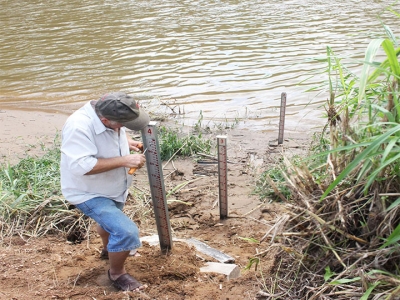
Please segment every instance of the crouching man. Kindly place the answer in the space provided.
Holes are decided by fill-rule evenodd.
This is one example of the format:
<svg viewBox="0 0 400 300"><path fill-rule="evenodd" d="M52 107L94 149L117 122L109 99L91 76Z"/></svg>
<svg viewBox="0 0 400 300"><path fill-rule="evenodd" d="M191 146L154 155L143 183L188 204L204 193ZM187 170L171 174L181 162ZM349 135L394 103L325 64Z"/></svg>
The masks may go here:
<svg viewBox="0 0 400 300"><path fill-rule="evenodd" d="M137 226L122 210L128 194L128 190L132 182L132 176L127 173L130 168L141 168L146 162L144 154L130 154L130 150L139 151L139 143L131 139L125 132L125 127L134 130L140 130L149 124L149 116L139 106L133 97L121 92L104 94L98 101L91 101L75 112L68 118L62 130L61 161L61 184L62 192L67 201L74 205L86 215L97 222L97 231L102 239L103 247L101 256L109 259L108 277L115 287L121 290L130 291L137 291L147 288L126 272L125 267L125 262L131 251L135 251L141 245Z"/></svg>

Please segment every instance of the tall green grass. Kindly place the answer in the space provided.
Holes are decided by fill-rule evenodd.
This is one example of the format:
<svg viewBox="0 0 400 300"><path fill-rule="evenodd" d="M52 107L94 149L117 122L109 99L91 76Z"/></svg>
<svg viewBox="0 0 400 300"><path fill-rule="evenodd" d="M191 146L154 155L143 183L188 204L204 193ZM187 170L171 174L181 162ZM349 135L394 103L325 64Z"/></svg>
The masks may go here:
<svg viewBox="0 0 400 300"><path fill-rule="evenodd" d="M79 233L74 229L77 225L85 227L82 216L76 212L68 209L69 205L61 195L59 170L60 152L58 135L51 148L46 148L42 145L42 149L45 153L42 157L28 156L15 165L3 165L0 170L0 222L1 226L0 235L1 237L13 235L28 236L40 236L45 234L61 232L66 234L67 238L73 241L80 238Z"/></svg>
<svg viewBox="0 0 400 300"><path fill-rule="evenodd" d="M296 268L279 270L276 275L280 280L276 280L287 298L296 297L303 299L349 299L353 297L360 299L398 299L400 292L400 156L400 70L399 61L400 49L390 27L385 25L386 38L371 40L365 52L361 74L357 75L342 63L342 59L334 53L333 48L327 47L327 68L330 96L326 103L327 124L319 135L319 144L312 147L310 156L301 163L285 160L278 168L281 173L274 177L279 180L271 185L267 182L261 194L271 191L273 184L280 189L277 194L285 195L285 204L292 213L286 228L289 234L279 237L283 252L280 263L291 264ZM304 288L303 281L314 282L312 287ZM267 170L260 178L269 175ZM284 255L291 252L297 255ZM289 276L292 281L288 284Z"/></svg>
<svg viewBox="0 0 400 300"><path fill-rule="evenodd" d="M0 239L6 236L18 235L23 236L41 236L46 234L59 233L64 234L68 240L74 242L83 239L91 222L75 209L70 209L71 207L62 195L60 183L60 137L56 135L53 145L48 148L41 144L43 156L32 156L28 154L15 165L3 164L0 168ZM184 134L177 129L161 127L159 134L160 149L162 160L170 159L174 156L189 156L200 152L209 154L213 146L213 140L203 137L201 133L191 134Z"/></svg>
<svg viewBox="0 0 400 300"><path fill-rule="evenodd" d="M176 155L183 157L192 156L198 153L204 153L209 154L215 142L208 138L204 137L201 132L195 132L183 133L181 130L168 128L162 125L159 129L160 156L162 160L167 160Z"/></svg>

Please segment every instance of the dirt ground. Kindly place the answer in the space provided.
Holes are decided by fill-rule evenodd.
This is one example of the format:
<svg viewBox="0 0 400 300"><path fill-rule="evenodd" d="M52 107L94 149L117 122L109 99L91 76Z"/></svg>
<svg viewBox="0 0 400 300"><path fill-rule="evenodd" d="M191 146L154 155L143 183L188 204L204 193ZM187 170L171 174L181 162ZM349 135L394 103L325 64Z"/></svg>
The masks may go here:
<svg viewBox="0 0 400 300"><path fill-rule="evenodd" d="M274 265L279 248L273 248L265 254L257 268L245 269L252 257L268 248L271 242L268 238L262 243L250 242L250 238L260 240L283 213L280 203L261 202L253 192L258 175L279 157L282 151L288 154L306 154L309 138L305 133L288 132L283 146L274 147L277 133L256 132L232 129L227 132L228 140L228 219L220 220L218 202L218 178L217 166L210 157L205 157L199 162L192 159L177 159L165 166L164 171L166 192L184 183L193 181L170 195L168 207L172 232L174 239L172 250L166 254L161 253L159 246L144 242L139 251L141 256L128 258L126 267L129 273L148 287L143 293L117 291L107 278L108 260L100 260L101 240L92 229L89 238L79 243L70 243L62 236L30 237L16 237L0 240L0 299L17 299L21 300L44 299L189 299L197 300L210 299L256 299L257 292L269 287L267 278ZM27 150L40 151L29 146L37 142L50 143L56 129L60 130L66 116L45 113L1 111L0 122L4 130L0 136L2 146L0 154L2 161L13 162ZM240 269L240 278L227 280L226 275L199 272L206 262L218 262L215 259L201 252L186 242L191 237L233 258L235 263ZM157 234L154 215L150 212L145 221L136 219L143 237ZM146 171L142 169L135 173L134 185L143 190L149 190ZM127 208L134 204L135 199L130 199ZM37 123L38 119L46 121Z"/></svg>

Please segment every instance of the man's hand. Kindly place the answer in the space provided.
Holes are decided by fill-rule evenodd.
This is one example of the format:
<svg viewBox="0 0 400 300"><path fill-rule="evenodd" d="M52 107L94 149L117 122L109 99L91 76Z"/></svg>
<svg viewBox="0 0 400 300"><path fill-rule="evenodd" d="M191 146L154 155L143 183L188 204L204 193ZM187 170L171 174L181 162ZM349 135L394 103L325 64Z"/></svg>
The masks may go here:
<svg viewBox="0 0 400 300"><path fill-rule="evenodd" d="M140 152L138 151L143 152L144 148L143 149L143 144L140 142L133 141L129 146L129 147L131 151Z"/></svg>
<svg viewBox="0 0 400 300"><path fill-rule="evenodd" d="M144 154L131 154L122 157L106 158L98 158L96 164L93 169L84 175L89 175L96 174L108 171L119 167L123 167L130 168L130 172L134 170L141 168L145 164L146 160ZM128 143L130 151L140 152L143 153L144 151L143 143L134 140L126 133ZM134 171L131 173L132 175Z"/></svg>
<svg viewBox="0 0 400 300"><path fill-rule="evenodd" d="M127 138L129 146L129 150L132 151L139 152L143 152L143 143L133 140L127 133Z"/></svg>
<svg viewBox="0 0 400 300"><path fill-rule="evenodd" d="M138 169L142 167L146 163L146 159L144 154L132 154L125 157L127 161L126 162L126 167Z"/></svg>

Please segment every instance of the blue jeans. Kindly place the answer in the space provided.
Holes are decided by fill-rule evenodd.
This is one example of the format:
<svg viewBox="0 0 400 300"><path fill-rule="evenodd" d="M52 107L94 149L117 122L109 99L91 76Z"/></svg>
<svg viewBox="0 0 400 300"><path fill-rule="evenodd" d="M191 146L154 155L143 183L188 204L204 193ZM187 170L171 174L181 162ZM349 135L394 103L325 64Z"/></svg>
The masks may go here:
<svg viewBox="0 0 400 300"><path fill-rule="evenodd" d="M117 252L130 251L139 248L141 245L138 228L134 222L126 215L122 211L124 203L114 201L108 198L102 197L96 197L75 206L86 215L94 220L106 231L110 234L107 249L110 252Z"/></svg>

